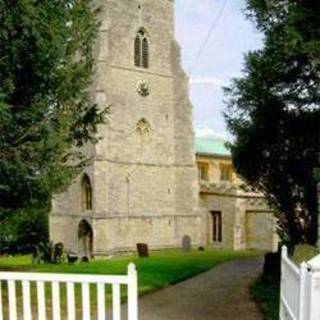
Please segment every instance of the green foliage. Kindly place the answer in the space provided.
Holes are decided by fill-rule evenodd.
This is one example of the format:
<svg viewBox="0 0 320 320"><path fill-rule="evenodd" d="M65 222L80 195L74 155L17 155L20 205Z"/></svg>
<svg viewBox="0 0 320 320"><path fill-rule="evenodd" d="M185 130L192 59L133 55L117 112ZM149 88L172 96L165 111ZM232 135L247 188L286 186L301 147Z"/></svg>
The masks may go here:
<svg viewBox="0 0 320 320"><path fill-rule="evenodd" d="M295 246L292 259L298 265L299 265L303 262L307 262L319 254L319 250L316 247L308 245L300 245L302 244Z"/></svg>
<svg viewBox="0 0 320 320"><path fill-rule="evenodd" d="M320 1L305 1L247 0L247 15L254 20L259 30L264 33L264 48L247 54L243 77L234 80L233 85L226 90L229 97L226 115L228 126L235 139L231 147L234 164L239 174L252 186L265 194L271 205L276 209L279 220L279 233L283 241L293 246L297 243L315 244L317 237L317 205L315 169L319 167L320 147L320 93L319 89L320 75Z"/></svg>
<svg viewBox="0 0 320 320"><path fill-rule="evenodd" d="M89 91L94 63L93 56L93 46L98 26L91 0L20 0L14 1L0 0L0 177L0 221L4 221L8 215L24 215L33 210L47 209L53 194L64 190L87 160L76 148L88 143L97 141L96 133L98 124L103 123L106 109L101 110L90 102Z"/></svg>
<svg viewBox="0 0 320 320"><path fill-rule="evenodd" d="M277 277L270 277L261 276L254 284L251 289L252 296L259 304L263 312L265 320L279 320L279 312L280 290L280 279Z"/></svg>
<svg viewBox="0 0 320 320"><path fill-rule="evenodd" d="M1 240L0 253L7 253L11 254L16 253L28 253L32 251L35 245L43 241L48 241L48 208L42 207L38 208L26 209L16 211L16 214L6 216L0 226L0 234Z"/></svg>
<svg viewBox="0 0 320 320"><path fill-rule="evenodd" d="M316 168L314 173L316 181L319 183L320 183L320 169L318 168Z"/></svg>
<svg viewBox="0 0 320 320"><path fill-rule="evenodd" d="M280 277L281 269L281 254L278 250L278 252L270 252L266 253L264 260L263 273L264 276L267 276Z"/></svg>

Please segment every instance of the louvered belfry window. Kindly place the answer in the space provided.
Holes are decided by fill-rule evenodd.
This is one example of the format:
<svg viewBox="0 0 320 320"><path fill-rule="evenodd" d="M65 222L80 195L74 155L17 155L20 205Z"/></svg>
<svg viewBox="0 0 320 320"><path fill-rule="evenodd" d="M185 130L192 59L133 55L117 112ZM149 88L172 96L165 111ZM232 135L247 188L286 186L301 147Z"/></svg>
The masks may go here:
<svg viewBox="0 0 320 320"><path fill-rule="evenodd" d="M144 28L140 28L135 38L134 45L134 65L138 67L145 68L149 68L149 44L147 36L147 34Z"/></svg>
<svg viewBox="0 0 320 320"><path fill-rule="evenodd" d="M140 67L141 65L141 38L137 35L135 39L134 48L134 62L135 66Z"/></svg>
<svg viewBox="0 0 320 320"><path fill-rule="evenodd" d="M148 41L145 37L142 42L142 64L143 68L148 68L149 66L149 48Z"/></svg>

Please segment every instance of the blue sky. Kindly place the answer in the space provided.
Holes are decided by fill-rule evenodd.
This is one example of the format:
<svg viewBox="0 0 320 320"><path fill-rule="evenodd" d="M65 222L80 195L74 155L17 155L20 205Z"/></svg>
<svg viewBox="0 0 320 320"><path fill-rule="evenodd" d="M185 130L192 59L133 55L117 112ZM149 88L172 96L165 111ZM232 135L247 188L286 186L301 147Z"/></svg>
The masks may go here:
<svg viewBox="0 0 320 320"><path fill-rule="evenodd" d="M182 49L182 64L190 79L190 95L194 110L194 125L198 135L213 135L225 137L229 137L223 118L222 112L225 107L223 103L223 93L222 86L227 85L232 78L241 74L243 63L243 53L261 47L261 37L251 21L246 20L243 10L245 6L245 0L176 0L176 37ZM208 32L213 24L215 25L210 38L208 38ZM199 57L199 48L203 48L201 55Z"/></svg>

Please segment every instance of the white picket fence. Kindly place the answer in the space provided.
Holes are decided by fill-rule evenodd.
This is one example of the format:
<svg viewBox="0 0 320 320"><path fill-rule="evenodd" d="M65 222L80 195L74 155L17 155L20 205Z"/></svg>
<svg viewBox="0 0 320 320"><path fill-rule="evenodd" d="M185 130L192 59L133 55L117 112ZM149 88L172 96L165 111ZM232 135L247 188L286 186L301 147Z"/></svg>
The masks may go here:
<svg viewBox="0 0 320 320"><path fill-rule="evenodd" d="M314 258L308 262L304 262L298 267L292 262L288 256L287 247L282 247L281 264L281 281L280 304L280 320L320 320L320 255Z"/></svg>
<svg viewBox="0 0 320 320"><path fill-rule="evenodd" d="M121 308L120 289L122 285L127 286L128 304L128 320L138 320L138 297L137 274L136 268L134 264L129 264L127 275L112 276L106 275L58 274L36 273L0 272L0 320L5 320L4 315L3 293L4 283L7 283L8 317L9 320L32 320L36 319L41 320L46 320L47 311L45 283L49 283L51 287L51 301L52 316L47 318L55 320L62 320L61 299L60 290L64 285L66 288L66 319L71 320L76 320L76 311L75 286L80 283L81 289L81 298L82 320L91 320L91 309L90 289L93 284L97 293L96 309L97 315L96 320L107 320L106 299L106 285L110 285L112 289L112 320L121 320ZM17 285L20 281L22 289L22 310L18 310L17 305ZM31 301L32 297L30 288L34 281L36 285L36 301ZM32 315L32 304L37 303L37 315Z"/></svg>

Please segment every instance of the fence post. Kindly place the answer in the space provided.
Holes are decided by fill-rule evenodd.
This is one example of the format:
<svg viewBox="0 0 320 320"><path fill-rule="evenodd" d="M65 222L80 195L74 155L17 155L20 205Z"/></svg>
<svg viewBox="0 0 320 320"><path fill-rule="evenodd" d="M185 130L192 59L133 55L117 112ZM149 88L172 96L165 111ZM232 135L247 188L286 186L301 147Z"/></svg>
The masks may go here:
<svg viewBox="0 0 320 320"><path fill-rule="evenodd" d="M281 268L280 289L280 309L279 311L280 315L279 319L284 319L284 313L285 311L283 307L282 296L283 298L283 285L285 280L284 273L284 263L285 257L286 259L288 255L288 251L286 246L284 244L281 249Z"/></svg>
<svg viewBox="0 0 320 320"><path fill-rule="evenodd" d="M281 254L282 258L289 256L288 255L288 250L286 246L284 244L282 247Z"/></svg>
<svg viewBox="0 0 320 320"><path fill-rule="evenodd" d="M307 305L306 296L307 285L308 267L307 265L304 261L300 266L300 278L299 297L299 320L305 320L306 318L307 311L306 309Z"/></svg>
<svg viewBox="0 0 320 320"><path fill-rule="evenodd" d="M318 320L320 316L320 303L319 305L320 297L320 278L319 269L311 269L310 278L310 303L311 301L310 309L310 320Z"/></svg>
<svg viewBox="0 0 320 320"><path fill-rule="evenodd" d="M138 283L137 272L135 264L131 263L130 263L128 267L128 320L138 320Z"/></svg>

